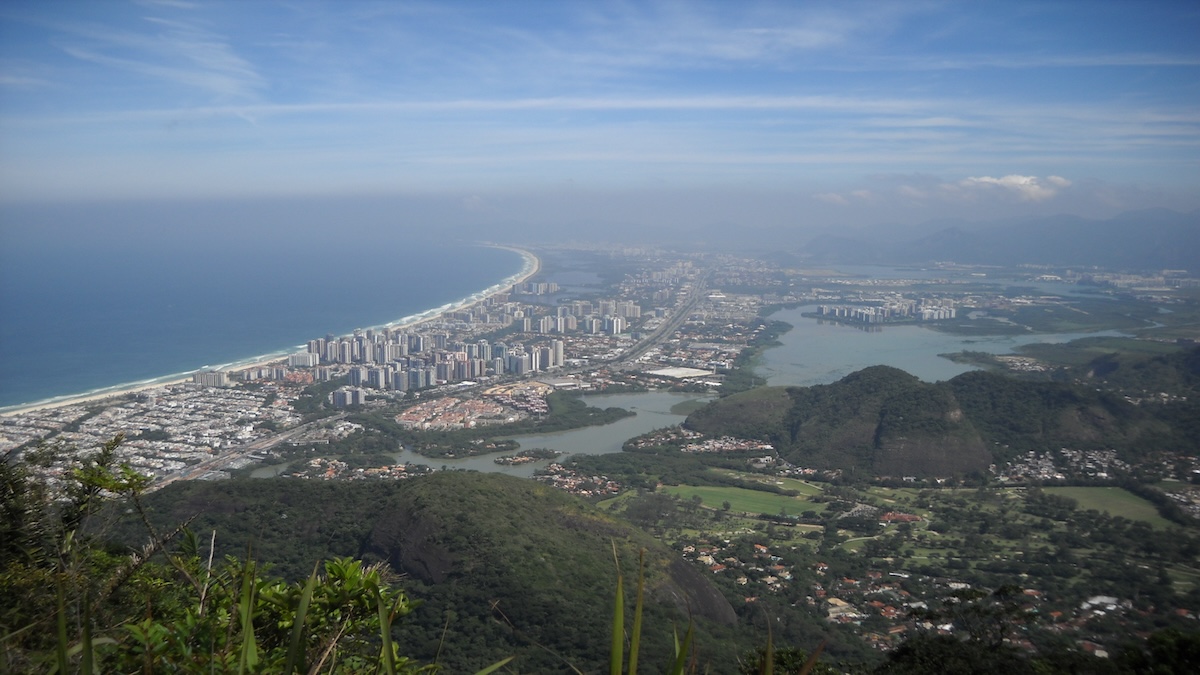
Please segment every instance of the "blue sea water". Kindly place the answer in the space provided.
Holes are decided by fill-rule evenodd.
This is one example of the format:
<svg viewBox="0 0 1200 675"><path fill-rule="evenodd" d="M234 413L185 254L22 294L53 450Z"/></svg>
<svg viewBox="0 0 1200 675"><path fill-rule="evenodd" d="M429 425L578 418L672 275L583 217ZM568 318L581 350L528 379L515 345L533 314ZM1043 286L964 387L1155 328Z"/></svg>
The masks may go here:
<svg viewBox="0 0 1200 675"><path fill-rule="evenodd" d="M463 299L520 272L524 260L513 251L463 243L413 238L402 233L341 227L290 232L238 227L190 228L175 231L145 227L64 227L6 229L0 254L0 408L214 367L295 348L310 339L388 323Z"/></svg>

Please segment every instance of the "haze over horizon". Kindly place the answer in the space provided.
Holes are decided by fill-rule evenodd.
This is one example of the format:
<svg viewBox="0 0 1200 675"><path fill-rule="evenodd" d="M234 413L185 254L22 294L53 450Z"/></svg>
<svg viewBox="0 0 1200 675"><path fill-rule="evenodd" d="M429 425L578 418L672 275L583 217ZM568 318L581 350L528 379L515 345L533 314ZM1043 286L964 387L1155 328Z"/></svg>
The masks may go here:
<svg viewBox="0 0 1200 675"><path fill-rule="evenodd" d="M1200 8L1189 2L1131 3L915 3L251 2L148 0L139 2L8 2L0 7L0 229L90 218L127 222L141 214L153 222L205 229L217 217L228 227L255 224L275 233L320 228L337 219L414 235L490 231L501 240L561 227L564 239L608 226L653 238L725 227L804 230L950 219L976 220L1066 213L1101 219L1127 210L1160 207L1189 212L1200 207Z"/></svg>

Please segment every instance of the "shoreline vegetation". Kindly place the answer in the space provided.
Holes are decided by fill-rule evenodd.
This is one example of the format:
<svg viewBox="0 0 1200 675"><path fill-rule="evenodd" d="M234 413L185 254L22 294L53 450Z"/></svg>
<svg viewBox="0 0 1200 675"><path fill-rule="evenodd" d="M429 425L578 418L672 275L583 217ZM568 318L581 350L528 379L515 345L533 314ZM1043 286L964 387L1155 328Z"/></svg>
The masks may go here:
<svg viewBox="0 0 1200 675"><path fill-rule="evenodd" d="M298 347L247 358L214 367L206 367L146 380L116 385L78 394L65 395L28 403L19 404L0 408L0 417L16 415L35 411L103 401L165 386L187 383L195 373L219 370L237 370L274 365L285 361L288 355L295 353ZM515 252L522 257L522 267L518 272L483 290L459 300L390 322L368 328L382 328L390 330L404 330L437 320L448 313L469 308L535 276L541 270L541 260L529 250L514 246L483 242L482 246Z"/></svg>

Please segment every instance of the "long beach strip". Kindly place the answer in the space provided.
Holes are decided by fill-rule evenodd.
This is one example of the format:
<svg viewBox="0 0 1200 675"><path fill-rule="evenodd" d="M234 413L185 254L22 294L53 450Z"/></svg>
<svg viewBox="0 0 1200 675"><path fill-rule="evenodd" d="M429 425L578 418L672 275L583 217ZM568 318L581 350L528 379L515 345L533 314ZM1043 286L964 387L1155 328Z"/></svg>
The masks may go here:
<svg viewBox="0 0 1200 675"><path fill-rule="evenodd" d="M38 410L58 408L113 398L170 385L190 382L194 373L215 370L237 370L274 365L284 361L288 355L296 351L293 349L262 355L216 367L207 367L144 381L112 386L81 394L56 397L36 402L0 408L0 416L11 416ZM420 325L436 321L448 313L467 309L530 279L540 271L540 259L529 250L509 245L487 243L481 245L518 253L523 259L522 268L515 274L490 287L461 300L406 317L394 322L370 328L381 328L393 331L410 329Z"/></svg>

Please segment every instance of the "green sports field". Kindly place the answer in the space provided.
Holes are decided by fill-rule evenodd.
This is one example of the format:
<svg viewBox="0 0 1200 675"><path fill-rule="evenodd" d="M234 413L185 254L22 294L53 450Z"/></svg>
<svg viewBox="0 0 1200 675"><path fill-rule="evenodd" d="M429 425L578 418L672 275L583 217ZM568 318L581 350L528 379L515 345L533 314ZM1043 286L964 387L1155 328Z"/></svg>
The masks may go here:
<svg viewBox="0 0 1200 675"><path fill-rule="evenodd" d="M819 513L823 511L825 505L810 503L806 497L794 497L749 489L730 487L696 486L681 485L664 487L667 493L691 500L695 496L700 496L704 506L712 508L721 508L724 502L729 501L732 512L757 514L762 513L774 515L782 512L788 515L798 515L805 511L811 510Z"/></svg>
<svg viewBox="0 0 1200 675"><path fill-rule="evenodd" d="M1146 522L1156 528L1167 528L1172 524L1160 516L1153 504L1123 489L1114 487L1048 487L1043 490L1051 494L1068 497L1077 501L1079 508L1086 510L1092 509L1113 515Z"/></svg>

